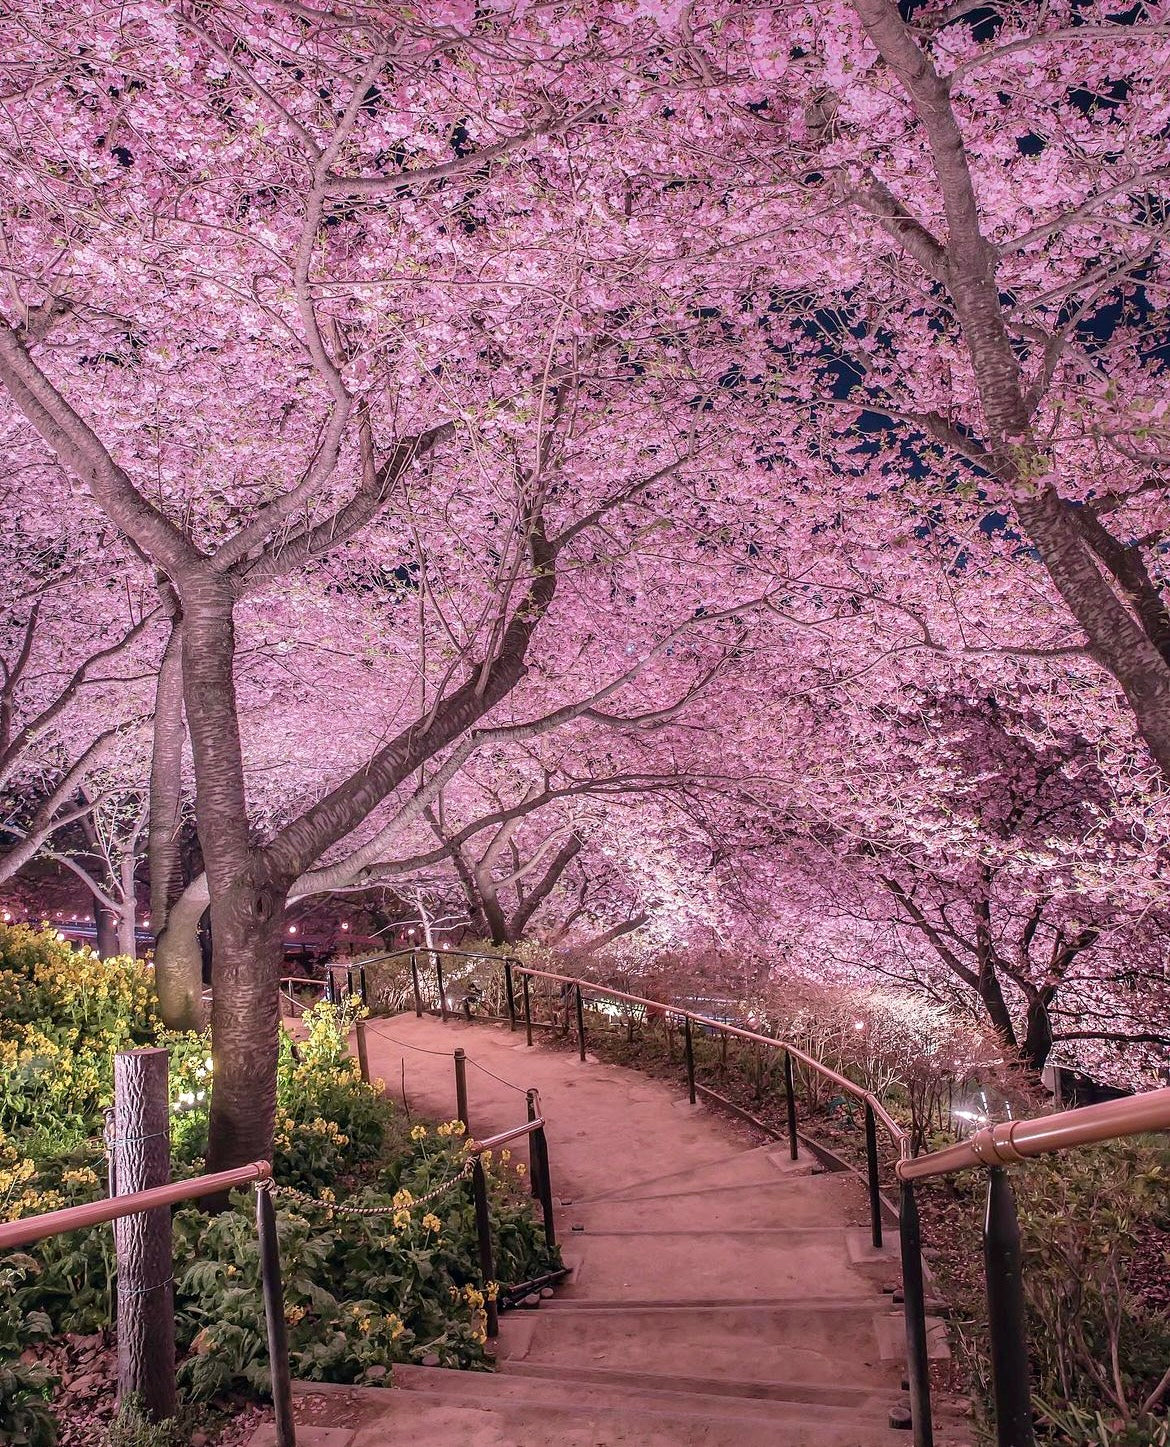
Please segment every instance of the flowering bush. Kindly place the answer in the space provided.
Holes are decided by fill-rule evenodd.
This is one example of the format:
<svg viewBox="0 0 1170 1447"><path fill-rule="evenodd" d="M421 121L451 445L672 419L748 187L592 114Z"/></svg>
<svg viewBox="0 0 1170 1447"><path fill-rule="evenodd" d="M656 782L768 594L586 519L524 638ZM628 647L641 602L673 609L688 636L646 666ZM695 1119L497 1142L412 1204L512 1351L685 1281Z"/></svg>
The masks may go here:
<svg viewBox="0 0 1170 1447"><path fill-rule="evenodd" d="M277 1195L277 1219L286 1271L285 1294L293 1372L307 1380L378 1381L394 1361L417 1361L433 1353L447 1366L485 1367L485 1295L478 1278L475 1222L461 1124L403 1127L378 1084L366 1085L347 1049L352 1008L322 1004L305 1015L305 1038L281 1040L274 1168L277 1183L298 1194ZM192 1205L175 1217L176 1306L179 1344L188 1354L180 1372L187 1392L203 1400L227 1389L267 1391L268 1365L252 1200L241 1196L232 1209L211 1218ZM94 1230L48 1239L22 1260L0 1307L0 1358L6 1332L21 1348L38 1334L91 1333L111 1324L113 1265L110 1232ZM78 1113L79 1133L41 1153L47 1138L36 1125L0 1137L0 1217L13 1218L102 1195L101 1140L84 1132L96 1130L113 1068L108 1059L95 1067L96 1098ZM177 1174L201 1169L213 1067L208 1035L159 1033L153 1038L171 1051L172 1163ZM521 1171L506 1151L485 1162L490 1184L499 1274L507 1282L525 1281L549 1268ZM39 1378L0 1361L0 1435L35 1409ZM377 1210L377 1215L355 1216L339 1209L339 1202ZM121 1042L127 1031L105 1024L105 1039Z"/></svg>
<svg viewBox="0 0 1170 1447"><path fill-rule="evenodd" d="M11 924L0 928L0 1130L37 1126L67 1133L91 1129L101 1106L111 1095L114 1052L150 1041L157 1025L150 968L126 957L103 960L89 950L74 951L51 930Z"/></svg>

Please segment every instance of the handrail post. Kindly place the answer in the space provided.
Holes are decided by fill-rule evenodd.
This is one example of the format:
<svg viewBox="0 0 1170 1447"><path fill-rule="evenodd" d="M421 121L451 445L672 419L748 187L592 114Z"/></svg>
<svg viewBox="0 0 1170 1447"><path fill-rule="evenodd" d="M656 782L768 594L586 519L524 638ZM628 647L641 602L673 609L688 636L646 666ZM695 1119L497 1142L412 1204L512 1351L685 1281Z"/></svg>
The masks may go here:
<svg viewBox="0 0 1170 1447"><path fill-rule="evenodd" d="M358 1019L355 1023L356 1042L360 1076L362 1082L368 1085L370 1081L370 1076L366 1032L366 1020Z"/></svg>
<svg viewBox="0 0 1170 1447"><path fill-rule="evenodd" d="M1003 1166L992 1166L989 1175L984 1246L993 1389L998 1447L1032 1447L1034 1440L1019 1225L1013 1190Z"/></svg>
<svg viewBox="0 0 1170 1447"><path fill-rule="evenodd" d="M442 1021L446 1022L448 1017L441 958L436 953L432 952L434 956L439 995L440 1013Z"/></svg>
<svg viewBox="0 0 1170 1447"><path fill-rule="evenodd" d="M556 1238L550 1168L546 1134L543 1125L535 1130L530 1137L532 1157L534 1168L539 1161L539 1192L547 1250L551 1258L556 1249Z"/></svg>
<svg viewBox="0 0 1170 1447"><path fill-rule="evenodd" d="M586 1045L583 1003L581 987L578 983L575 987L577 1028L579 1049L579 1056L581 1063L586 1061Z"/></svg>
<svg viewBox="0 0 1170 1447"><path fill-rule="evenodd" d="M454 1051L454 1064L456 1088L457 1112L457 1117L462 1123L470 1138L470 1128L468 1106L465 1050L461 1047L457 1047Z"/></svg>
<svg viewBox="0 0 1170 1447"><path fill-rule="evenodd" d="M686 1068L688 1087L688 1098L691 1105L696 1105L695 1064L693 1046L692 1022L689 1014L684 1016L684 1029Z"/></svg>
<svg viewBox="0 0 1170 1447"><path fill-rule="evenodd" d="M881 1212L881 1201L879 1185L879 1168L876 1125L876 1120L871 1103L867 1100L865 1104L865 1129L872 1244L876 1248L881 1248L883 1244L883 1236Z"/></svg>
<svg viewBox="0 0 1170 1447"><path fill-rule="evenodd" d="M531 1195L535 1198L539 1198L541 1194L539 1161L537 1152L533 1147L533 1142L531 1134L529 1140L529 1174ZM534 1087L526 1090L527 1119L531 1122L536 1120L539 1116L538 1093Z"/></svg>
<svg viewBox="0 0 1170 1447"><path fill-rule="evenodd" d="M530 983L528 973L523 973L522 978L522 990L526 1031L526 1044L530 1049L533 1045L533 1030L530 995Z"/></svg>
<svg viewBox="0 0 1170 1447"><path fill-rule="evenodd" d="M789 1050L784 1051L784 1070L787 1106L787 1118L790 1152L790 1158L794 1161L798 1160L799 1154L794 1076L791 1056Z"/></svg>
<svg viewBox="0 0 1170 1447"><path fill-rule="evenodd" d="M333 971L331 966L327 966L324 987L324 998L327 1003L332 1004L337 1004Z"/></svg>
<svg viewBox="0 0 1170 1447"><path fill-rule="evenodd" d="M922 1265L920 1220L913 1183L904 1180L901 1184L899 1218L907 1356L914 1447L932 1447L933 1437L928 1351Z"/></svg>
<svg viewBox="0 0 1170 1447"><path fill-rule="evenodd" d="M511 960L506 959L504 963L504 975L507 1013L508 1013L510 1031L514 1032L516 1028L516 1009L514 985Z"/></svg>
<svg viewBox="0 0 1170 1447"><path fill-rule="evenodd" d="M473 1187L480 1267L484 1286L486 1326L486 1333L489 1338L498 1336L498 1310L496 1301L489 1295L494 1285L494 1265L491 1238L489 1205L485 1170L481 1159L477 1154L473 1170Z"/></svg>
<svg viewBox="0 0 1170 1447"><path fill-rule="evenodd" d="M415 1012L417 1018L422 1018L423 1010L416 952L411 951L411 967Z"/></svg>
<svg viewBox="0 0 1170 1447"><path fill-rule="evenodd" d="M274 1405L276 1447L295 1447L296 1442L293 1416L291 1383L276 1219L269 1182L256 1187L257 1227L273 1401Z"/></svg>
<svg viewBox="0 0 1170 1447"><path fill-rule="evenodd" d="M364 965L358 968L360 995L360 999L363 1006L368 1006L368 994L366 969Z"/></svg>

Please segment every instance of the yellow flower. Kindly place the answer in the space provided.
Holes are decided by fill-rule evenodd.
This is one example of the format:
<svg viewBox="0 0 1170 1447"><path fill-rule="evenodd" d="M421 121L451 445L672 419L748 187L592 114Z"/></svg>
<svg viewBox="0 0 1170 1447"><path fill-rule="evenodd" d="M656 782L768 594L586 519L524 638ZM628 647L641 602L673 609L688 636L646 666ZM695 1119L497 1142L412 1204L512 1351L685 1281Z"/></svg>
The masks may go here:
<svg viewBox="0 0 1170 1447"><path fill-rule="evenodd" d="M399 1209L394 1213L393 1220L394 1226L399 1229L405 1229L409 1227L410 1223L410 1216L408 1211L404 1209Z"/></svg>
<svg viewBox="0 0 1170 1447"><path fill-rule="evenodd" d="M331 1204L335 1202L335 1194L331 1188L325 1187L320 1192L321 1199L325 1202Z"/></svg>
<svg viewBox="0 0 1170 1447"><path fill-rule="evenodd" d="M422 1226L429 1231L438 1232L442 1230L442 1223L440 1219L432 1213L428 1212L422 1219Z"/></svg>
<svg viewBox="0 0 1170 1447"><path fill-rule="evenodd" d="M294 1326L300 1322L305 1316L305 1310L302 1306L287 1306L284 1313L286 1323Z"/></svg>
<svg viewBox="0 0 1170 1447"><path fill-rule="evenodd" d="M418 1141L425 1140L429 1134L425 1125L417 1125L410 1131L410 1136L413 1141Z"/></svg>
<svg viewBox="0 0 1170 1447"><path fill-rule="evenodd" d="M500 1153L500 1159L502 1163L508 1163L511 1159L511 1151L505 1147Z"/></svg>
<svg viewBox="0 0 1170 1447"><path fill-rule="evenodd" d="M523 1177L526 1173L526 1165L522 1162L516 1163L515 1170L517 1175Z"/></svg>
<svg viewBox="0 0 1170 1447"><path fill-rule="evenodd" d="M402 1208L407 1208L413 1204L414 1199L412 1194L409 1190L402 1188L397 1191L392 1198L392 1202L395 1207Z"/></svg>
<svg viewBox="0 0 1170 1447"><path fill-rule="evenodd" d="M362 1335L368 1335L371 1327L371 1319L367 1316L363 1316L357 1322L357 1328Z"/></svg>
<svg viewBox="0 0 1170 1447"><path fill-rule="evenodd" d="M392 1342L405 1333L405 1327L400 1318L395 1315L391 1315L386 1320Z"/></svg>

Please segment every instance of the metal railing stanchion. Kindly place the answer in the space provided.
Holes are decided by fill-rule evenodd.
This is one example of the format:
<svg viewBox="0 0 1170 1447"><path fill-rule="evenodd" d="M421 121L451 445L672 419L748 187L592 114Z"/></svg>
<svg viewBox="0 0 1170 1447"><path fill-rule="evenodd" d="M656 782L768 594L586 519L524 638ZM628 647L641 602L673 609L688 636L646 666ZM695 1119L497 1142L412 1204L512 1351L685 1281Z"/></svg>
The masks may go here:
<svg viewBox="0 0 1170 1447"><path fill-rule="evenodd" d="M421 1018L424 1012L423 1007L416 952L411 951L411 968L415 1013L417 1018Z"/></svg>
<svg viewBox="0 0 1170 1447"><path fill-rule="evenodd" d="M799 1157L799 1150L794 1076L791 1053L785 1049L784 1056L784 1066L790 1158L795 1162Z"/></svg>
<svg viewBox="0 0 1170 1447"><path fill-rule="evenodd" d="M510 1031L514 1032L516 1028L516 1006L512 963L509 959L504 961L504 973L506 1004Z"/></svg>
<svg viewBox="0 0 1170 1447"><path fill-rule="evenodd" d="M692 1024L690 1016L684 1015L684 1034L686 1069L688 1086L688 1098L691 1105L696 1105L695 1063L694 1056Z"/></svg>
<svg viewBox="0 0 1170 1447"><path fill-rule="evenodd" d="M526 1044L530 1049L533 1045L533 1029L530 994L530 983L528 973L523 973L522 978L522 990L526 1032Z"/></svg>
<svg viewBox="0 0 1170 1447"><path fill-rule="evenodd" d="M586 1041L582 992L579 983L575 988L575 996L579 1057L581 1062L585 1062L586 1056Z"/></svg>
<svg viewBox="0 0 1170 1447"><path fill-rule="evenodd" d="M989 1174L984 1246L992 1374L998 1447L1033 1447L1034 1437L1019 1225L1013 1190L1003 1166L992 1166Z"/></svg>
<svg viewBox="0 0 1170 1447"><path fill-rule="evenodd" d="M296 1440L293 1416L291 1384L277 1226L269 1181L256 1186L257 1227L274 1411L276 1447L295 1447Z"/></svg>
<svg viewBox="0 0 1170 1447"><path fill-rule="evenodd" d="M904 1180L901 1185L899 1219L909 1388L914 1447L933 1447L928 1351L919 1214L913 1184Z"/></svg>
<svg viewBox="0 0 1170 1447"><path fill-rule="evenodd" d="M876 1121L871 1103L867 1101L865 1105L865 1130L868 1184L871 1224L871 1239L874 1248L881 1248L883 1244L883 1229L882 1225Z"/></svg>

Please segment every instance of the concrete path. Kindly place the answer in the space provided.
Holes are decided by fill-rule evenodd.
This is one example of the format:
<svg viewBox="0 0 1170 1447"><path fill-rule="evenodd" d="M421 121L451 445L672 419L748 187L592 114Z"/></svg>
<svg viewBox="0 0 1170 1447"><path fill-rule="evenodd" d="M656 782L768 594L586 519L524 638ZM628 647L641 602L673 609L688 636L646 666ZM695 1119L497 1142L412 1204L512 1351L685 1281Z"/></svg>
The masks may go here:
<svg viewBox="0 0 1170 1447"><path fill-rule="evenodd" d="M538 1045L532 1050L506 1028L409 1017L369 1022L369 1068L418 1117L447 1120L456 1115L452 1050L467 1051L470 1127L481 1138L525 1119L524 1088L537 1086L546 1118L559 1239L572 1275L540 1309L503 1314L495 1375L396 1366L391 1390L305 1387L299 1397L302 1447L387 1447L407 1440L417 1447L774 1447L778 1442L800 1447L904 1447L910 1436L888 1427L890 1409L905 1401L903 1322L887 1291L899 1275L894 1246L875 1252L870 1243L863 1190L851 1175L821 1173L809 1159L791 1163L786 1148L688 1102L675 1089L640 1074Z"/></svg>

